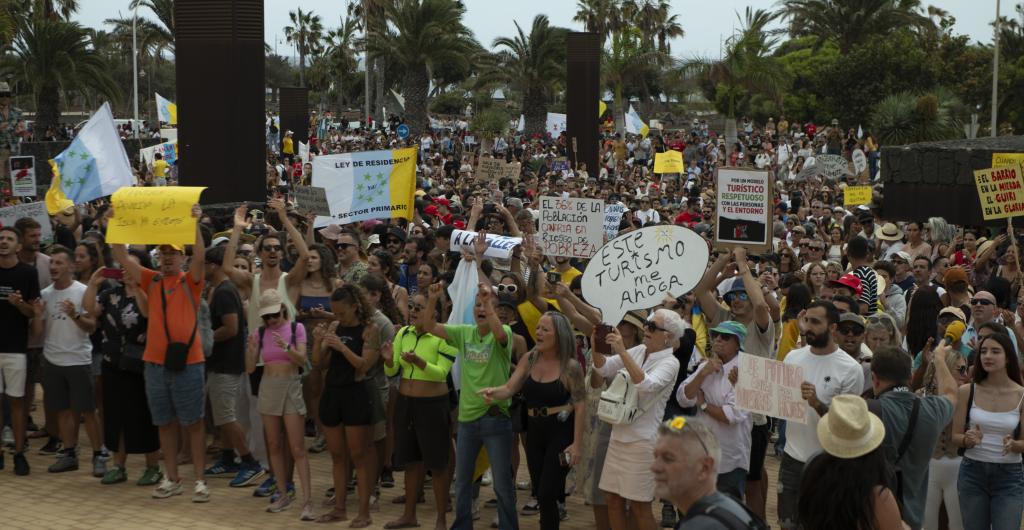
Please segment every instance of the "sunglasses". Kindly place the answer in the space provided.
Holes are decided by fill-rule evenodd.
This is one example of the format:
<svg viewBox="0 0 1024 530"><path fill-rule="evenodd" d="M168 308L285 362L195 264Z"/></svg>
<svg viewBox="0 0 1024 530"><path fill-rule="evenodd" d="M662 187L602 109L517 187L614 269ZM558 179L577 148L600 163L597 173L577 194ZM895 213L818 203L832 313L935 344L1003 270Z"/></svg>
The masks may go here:
<svg viewBox="0 0 1024 530"><path fill-rule="evenodd" d="M961 375L966 375L969 369L967 365L961 365L956 368L957 372Z"/></svg>
<svg viewBox="0 0 1024 530"><path fill-rule="evenodd" d="M652 320L646 320L645 323L645 328L649 331L653 332L658 331L668 332L668 330L664 328L660 327Z"/></svg>
<svg viewBox="0 0 1024 530"><path fill-rule="evenodd" d="M264 322L268 322L272 319L275 319L280 317L281 316L281 312L279 310L279 312L271 314L263 315L261 317Z"/></svg>
<svg viewBox="0 0 1024 530"><path fill-rule="evenodd" d="M823 247L817 246L809 246L809 250L818 251L823 251L824 249Z"/></svg>
<svg viewBox="0 0 1024 530"><path fill-rule="evenodd" d="M864 330L858 326L845 326L837 328L837 332L842 335L849 336L855 336L863 334Z"/></svg>
<svg viewBox="0 0 1024 530"><path fill-rule="evenodd" d="M514 284L499 284L496 286L498 293L502 293L506 292L511 294L517 292L518 286Z"/></svg>
<svg viewBox="0 0 1024 530"><path fill-rule="evenodd" d="M675 417L663 423L664 427L669 430L676 433L681 433L688 430L690 432L696 437L704 450L706 455L710 455L707 446L699 434L688 425L685 416L675 416Z"/></svg>
<svg viewBox="0 0 1024 530"><path fill-rule="evenodd" d="M352 243L337 243L334 248L341 250L345 250L349 248L350 247L355 247L356 245Z"/></svg>
<svg viewBox="0 0 1024 530"><path fill-rule="evenodd" d="M733 300L748 301L749 297L747 293L743 292L737 293L732 293L725 295L724 299L727 303L731 303Z"/></svg>
<svg viewBox="0 0 1024 530"><path fill-rule="evenodd" d="M973 305L993 305L995 304L991 301L984 299L982 299L974 298L970 300L970 304Z"/></svg>
<svg viewBox="0 0 1024 530"><path fill-rule="evenodd" d="M723 340L729 340L736 336L731 334L719 332L710 332L710 336L713 341L720 338Z"/></svg>
<svg viewBox="0 0 1024 530"><path fill-rule="evenodd" d="M387 240L387 244L399 244L400 242L400 240L396 238L390 238Z"/></svg>

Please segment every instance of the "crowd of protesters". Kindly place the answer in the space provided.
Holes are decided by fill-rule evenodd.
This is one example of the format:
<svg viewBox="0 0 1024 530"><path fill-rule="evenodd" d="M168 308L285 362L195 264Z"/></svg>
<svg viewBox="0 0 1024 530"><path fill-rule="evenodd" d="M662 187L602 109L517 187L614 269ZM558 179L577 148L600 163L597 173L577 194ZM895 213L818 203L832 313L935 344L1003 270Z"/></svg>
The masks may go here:
<svg viewBox="0 0 1024 530"><path fill-rule="evenodd" d="M191 474L193 503L217 498L208 477L227 475L229 488L251 487L275 514L298 502L301 519L369 527L377 502L401 503L405 511L385 528L418 527L417 505L431 486L435 528L470 529L486 508L497 508L482 524L509 530L533 515L544 529L559 528L568 496L581 495L598 529L652 529L660 526L682 528L757 528L765 520L768 480L776 480L778 524L783 528L1019 528L1024 504L1021 351L1024 329L1017 242L1002 230L949 224L939 217L896 223L878 207L878 147L870 136L838 125L791 124L783 117L758 127L745 118L731 146L699 119L678 130L641 136L604 132L597 168L566 167L566 136L472 138L454 122L402 141L391 127L348 129L311 120L310 156L417 145L419 154L415 216L313 228L313 217L289 202L291 186L311 183L312 167L292 136L268 121L267 203L216 216L197 207L194 245L130 246L105 243L106 222L116 214L102 199L52 217L54 242L43 244L40 224L29 217L0 229L0 343L0 386L14 474L29 475L28 440L39 439L39 453L55 456L48 472L77 472L82 457L80 425L92 454L88 471L107 486L133 479L160 500L184 494ZM717 249L694 290L605 326L580 289L586 261L543 255L537 241L540 196L599 198L626 208L618 234L657 224L684 225L710 241L715 230L715 171L728 165L766 170L777 181L770 250ZM783 422L736 407L740 353L769 358L802 368L806 422ZM638 414L633 420L611 425L596 413L602 393L620 376L637 391ZM450 251L455 228L524 238L508 261L484 258L483 236L472 250ZM459 268L476 270L480 280L471 322L448 325ZM485 181L474 175L481 156L522 163L519 176ZM311 491L310 452L330 455L333 488ZM685 174L653 174L654 155L670 149L683 152ZM875 185L875 203L844 207L845 186ZM850 163L839 176L809 170L820 155L837 155ZM145 454L145 469L129 474L126 454ZM139 167L139 183L154 184L153 167ZM478 501L481 485L494 489L493 504ZM401 471L405 491L384 496ZM778 458L778 476L767 475L765 458ZM853 162L858 150L869 163L859 171ZM45 397L36 411L37 382Z"/></svg>

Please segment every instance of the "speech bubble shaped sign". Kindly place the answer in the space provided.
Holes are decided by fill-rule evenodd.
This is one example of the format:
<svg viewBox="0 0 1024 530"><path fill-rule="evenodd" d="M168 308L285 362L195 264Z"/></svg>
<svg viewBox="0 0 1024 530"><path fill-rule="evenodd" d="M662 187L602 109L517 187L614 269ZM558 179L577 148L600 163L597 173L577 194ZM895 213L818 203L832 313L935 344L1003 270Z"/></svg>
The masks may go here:
<svg viewBox="0 0 1024 530"><path fill-rule="evenodd" d="M627 311L635 309L647 309L660 304L666 292L676 297L691 291L701 279L707 267L710 254L708 242L692 230L675 225L658 225L632 231L608 241L591 259L582 277L581 284L583 295L587 302L602 310L602 321L614 325L619 323Z"/></svg>

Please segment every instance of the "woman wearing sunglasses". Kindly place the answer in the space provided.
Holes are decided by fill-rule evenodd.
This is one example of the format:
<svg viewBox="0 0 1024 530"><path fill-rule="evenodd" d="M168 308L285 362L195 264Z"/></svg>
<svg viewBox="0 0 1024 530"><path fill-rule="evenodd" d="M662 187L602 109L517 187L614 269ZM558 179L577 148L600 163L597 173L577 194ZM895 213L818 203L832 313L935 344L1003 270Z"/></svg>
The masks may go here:
<svg viewBox="0 0 1024 530"><path fill-rule="evenodd" d="M643 411L630 423L614 424L599 486L607 498L610 525L613 530L637 529L654 530L656 524L651 509L654 493L654 484L650 469L657 430L680 367L673 353L687 326L677 312L659 308L646 322L643 343L627 351L621 337L615 329L608 333L606 340L615 356L608 357L596 351L591 354L598 379L611 377L624 368L638 391L638 401ZM627 517L626 505L627 499L631 506Z"/></svg>
<svg viewBox="0 0 1024 530"><path fill-rule="evenodd" d="M940 505L944 504L950 530L963 530L963 525L959 506L958 487L958 472L961 462L961 457L952 439L952 420L940 434L929 465L928 482L923 521L923 528L939 528ZM945 356L944 360L958 386L967 384L970 378L967 361L955 348ZM921 396L939 395L935 374L935 368L932 363L928 363L922 386L917 392Z"/></svg>

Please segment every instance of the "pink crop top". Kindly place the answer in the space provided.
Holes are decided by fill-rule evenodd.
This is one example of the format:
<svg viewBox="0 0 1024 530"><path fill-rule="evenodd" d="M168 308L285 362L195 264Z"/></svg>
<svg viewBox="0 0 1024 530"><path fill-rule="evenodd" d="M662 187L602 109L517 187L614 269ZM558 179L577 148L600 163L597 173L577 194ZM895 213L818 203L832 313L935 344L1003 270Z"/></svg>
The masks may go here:
<svg viewBox="0 0 1024 530"><path fill-rule="evenodd" d="M278 333L281 337L289 346L306 343L306 331L302 323L296 323L296 337L294 341L292 339L292 324L289 322L285 322L272 328L266 328L263 335L261 354L264 364L279 363L291 363L291 360L286 351L278 346L274 338L274 333ZM257 328L253 333L259 341L259 331Z"/></svg>

